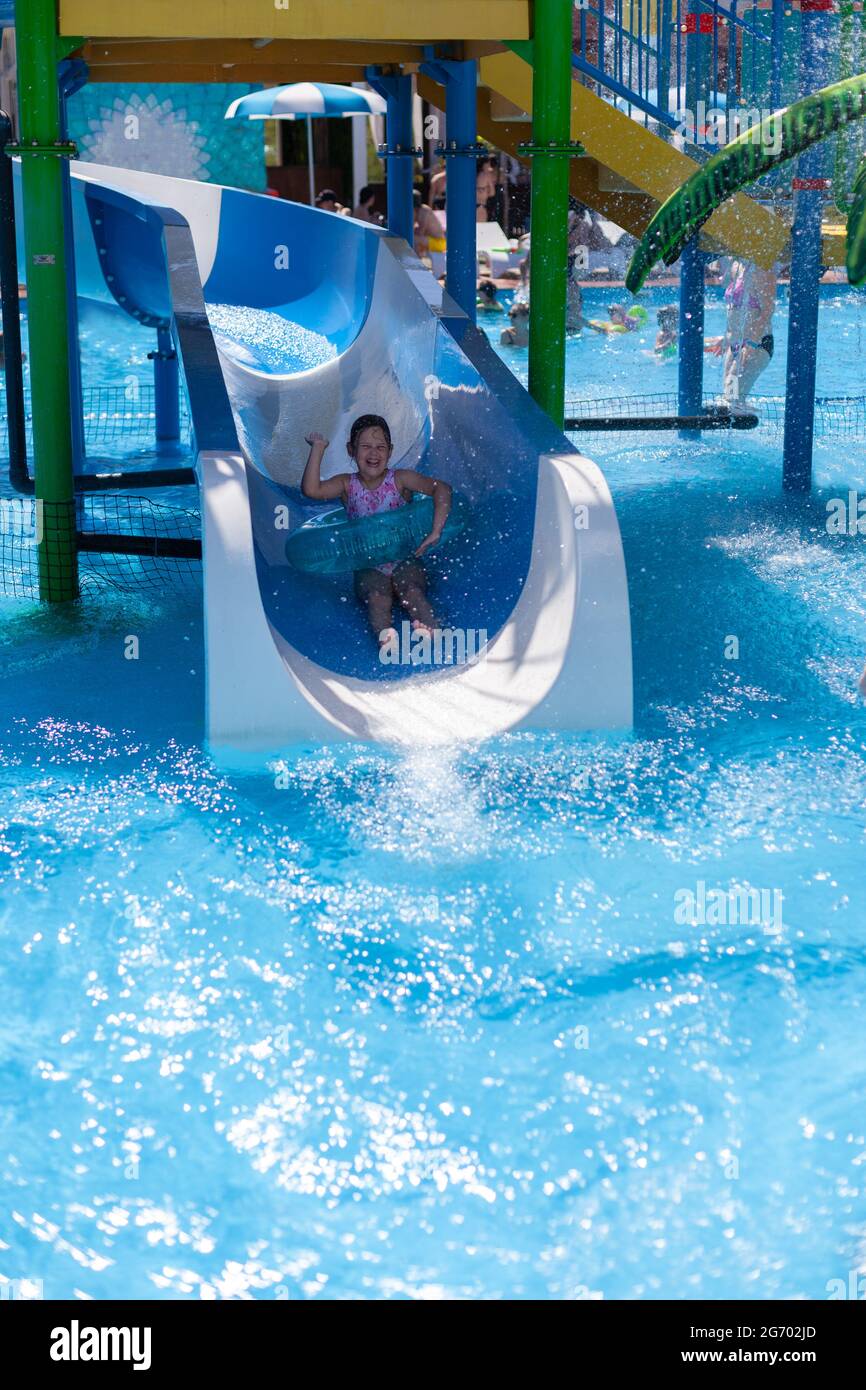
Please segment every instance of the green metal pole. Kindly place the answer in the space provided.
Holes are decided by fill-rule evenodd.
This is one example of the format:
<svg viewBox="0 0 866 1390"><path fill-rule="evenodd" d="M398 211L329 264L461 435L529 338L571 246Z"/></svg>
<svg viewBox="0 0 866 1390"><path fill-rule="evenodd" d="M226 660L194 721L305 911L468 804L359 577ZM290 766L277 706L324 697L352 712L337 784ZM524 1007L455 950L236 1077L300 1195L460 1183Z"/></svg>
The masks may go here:
<svg viewBox="0 0 866 1390"><path fill-rule="evenodd" d="M561 428L564 416L568 189L571 103L572 7L570 0L534 0L533 69L533 147L531 201L531 239L529 355L529 390L535 400ZM544 153L544 147L553 147L558 153Z"/></svg>
<svg viewBox="0 0 866 1390"><path fill-rule="evenodd" d="M43 600L64 601L78 597L66 286L61 168L61 133L58 86L55 0L29 0L17 6L16 46L21 137L26 276L37 520L42 535L39 544L39 591Z"/></svg>

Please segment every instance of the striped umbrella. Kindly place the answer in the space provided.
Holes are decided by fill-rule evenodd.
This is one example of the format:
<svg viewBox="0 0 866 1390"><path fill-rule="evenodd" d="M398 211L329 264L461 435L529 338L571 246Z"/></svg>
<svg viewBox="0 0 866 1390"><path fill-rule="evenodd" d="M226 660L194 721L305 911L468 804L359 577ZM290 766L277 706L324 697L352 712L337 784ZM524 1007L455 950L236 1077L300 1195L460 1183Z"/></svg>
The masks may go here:
<svg viewBox="0 0 866 1390"><path fill-rule="evenodd" d="M310 193L310 204L315 202L315 189L312 132L312 118L381 115L385 113L387 106L386 100L370 90L328 83L301 82L250 93L232 102L225 113L225 119L306 119Z"/></svg>

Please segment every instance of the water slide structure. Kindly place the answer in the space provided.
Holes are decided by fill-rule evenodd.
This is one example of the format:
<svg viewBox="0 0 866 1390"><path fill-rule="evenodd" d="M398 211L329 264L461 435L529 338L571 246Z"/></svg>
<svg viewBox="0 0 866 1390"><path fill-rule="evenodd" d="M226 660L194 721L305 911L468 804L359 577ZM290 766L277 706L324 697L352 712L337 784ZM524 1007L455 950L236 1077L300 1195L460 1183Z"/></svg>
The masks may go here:
<svg viewBox="0 0 866 1390"><path fill-rule="evenodd" d="M73 162L72 195L78 296L173 332L189 403L202 505L208 732L214 746L253 750L349 738L408 744L480 740L512 729L627 729L632 719L631 643L625 563L613 503L602 473L558 431L404 241L375 228L308 207L215 185ZM479 634L480 656L435 667L381 663L348 575L322 576L299 572L286 561L286 537L320 510L299 493L308 431L318 428L331 442L322 475L347 470L345 442L352 419L368 411L386 416L394 439L393 463L448 480L471 505L471 523L451 545L428 556L432 598L451 630Z"/></svg>
<svg viewBox="0 0 866 1390"><path fill-rule="evenodd" d="M777 109L785 80L805 93L827 85L832 17L824 5L800 6L794 73L786 56L784 0L744 17L709 0L650 4L618 13L544 0L420 0L409 8L354 0L309 0L302 6L213 5L211 0L118 7L114 0L0 0L0 24L16 23L20 131L25 226L35 499L43 508L38 573L40 598L64 604L79 595L75 463L76 360L66 314L74 292L157 328L160 364L179 358L190 411L202 501L208 728L215 746L278 747L297 740L354 737L398 742L476 740L515 728L628 728L632 710L628 599L622 549L613 505L602 475L564 437L566 212L568 192L639 237L663 202L699 167L675 133L680 96ZM83 83L228 82L259 85L299 81L369 82L385 97L388 233L302 206L222 187L79 163L65 133L65 99ZM454 542L431 553L432 598L451 631L483 635L480 658L434 667L381 664L349 579L304 574L287 563L286 538L316 513L298 490L309 430L331 438L325 472L343 470L349 422L368 411L388 417L395 440L394 459L449 481L469 503L471 523ZM529 337L529 397L474 326L476 135L532 163L532 314ZM810 488L819 267L845 257L840 228L824 223L823 169L807 150L797 167L792 214L791 322L796 330L788 360L783 482L792 491ZM696 420L702 412L704 252L726 250L769 267L789 240L787 221L741 192L716 210L681 255L678 418ZM411 252L414 94L446 114L449 228L446 294ZM73 236L66 217L65 158L72 158ZM72 284L67 243L75 244L76 280ZM17 321L15 284L3 297Z"/></svg>

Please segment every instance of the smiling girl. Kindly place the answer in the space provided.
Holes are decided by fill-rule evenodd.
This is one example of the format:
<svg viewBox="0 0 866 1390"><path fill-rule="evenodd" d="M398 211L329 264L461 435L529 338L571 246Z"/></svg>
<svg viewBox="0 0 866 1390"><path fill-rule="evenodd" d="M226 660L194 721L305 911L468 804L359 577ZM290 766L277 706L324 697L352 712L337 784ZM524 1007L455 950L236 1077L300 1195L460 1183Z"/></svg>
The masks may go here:
<svg viewBox="0 0 866 1390"><path fill-rule="evenodd" d="M433 497L434 507L432 529L409 559L355 571L355 594L365 606L371 626L381 645L396 638L391 615L395 601L408 611L413 627L431 632L437 624L426 595L427 577L420 556L439 541L451 507L452 490L448 484L410 469L391 469L388 465L393 449L390 430L385 418L369 414L358 417L352 425L346 449L358 472L337 474L323 481L321 477L321 463L329 442L318 432L312 432L305 438L311 447L301 484L303 495L316 501L341 500L350 518L369 516L407 505L415 492Z"/></svg>

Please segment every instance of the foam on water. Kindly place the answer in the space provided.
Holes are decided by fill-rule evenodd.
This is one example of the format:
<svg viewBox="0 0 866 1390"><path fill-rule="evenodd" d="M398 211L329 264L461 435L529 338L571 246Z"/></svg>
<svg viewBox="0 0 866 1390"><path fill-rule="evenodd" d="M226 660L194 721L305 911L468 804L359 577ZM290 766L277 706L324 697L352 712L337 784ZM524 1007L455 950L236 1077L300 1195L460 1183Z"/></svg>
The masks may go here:
<svg viewBox="0 0 866 1390"><path fill-rule="evenodd" d="M208 316L219 347L229 355L253 367L278 374L287 374L318 366L335 358L337 354L335 347L327 338L272 310L227 304L209 303L207 307Z"/></svg>

